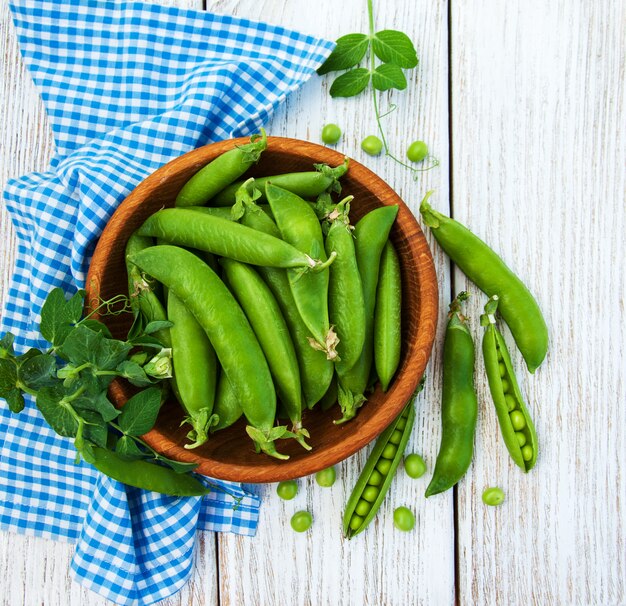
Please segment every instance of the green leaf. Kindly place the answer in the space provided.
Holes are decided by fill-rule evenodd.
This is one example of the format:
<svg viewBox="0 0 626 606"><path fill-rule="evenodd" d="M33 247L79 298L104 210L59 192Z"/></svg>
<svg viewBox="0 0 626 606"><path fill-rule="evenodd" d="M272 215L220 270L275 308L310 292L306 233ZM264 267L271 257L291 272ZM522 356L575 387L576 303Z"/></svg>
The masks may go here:
<svg viewBox="0 0 626 606"><path fill-rule="evenodd" d="M350 68L358 64L364 57L369 45L369 39L367 35L358 33L353 33L341 37L337 39L335 48L323 64L317 71L320 76L332 71L342 70Z"/></svg>
<svg viewBox="0 0 626 606"><path fill-rule="evenodd" d="M107 447L108 427L106 423L98 413L90 411L84 411L81 416L87 421L83 428L83 435L85 439L100 447L105 448Z"/></svg>
<svg viewBox="0 0 626 606"><path fill-rule="evenodd" d="M116 408L109 400L107 396L106 389L95 394L82 395L72 401L72 407L84 417L87 418L83 413L86 411L95 412L99 414L105 422L112 421L120 415L121 411Z"/></svg>
<svg viewBox="0 0 626 606"><path fill-rule="evenodd" d="M97 320L91 319L86 319L80 322L81 326L85 326L95 332L99 332L103 334L107 338L113 338L111 333L107 326L101 322Z"/></svg>
<svg viewBox="0 0 626 606"><path fill-rule="evenodd" d="M127 357L132 348L131 344L121 341L107 338L100 332L96 332L83 325L78 325L67 337L58 351L60 356L78 366L88 362L92 363L98 370L112 370Z"/></svg>
<svg viewBox="0 0 626 606"><path fill-rule="evenodd" d="M372 42L372 47L375 55L385 63L392 63L402 68L409 69L416 67L418 63L417 53L413 44L409 37L402 32L394 30L382 30L374 35Z"/></svg>
<svg viewBox="0 0 626 606"><path fill-rule="evenodd" d="M118 440L115 448L115 452L127 456L137 458L144 458L145 454L140 450L135 441L132 437L124 435Z"/></svg>
<svg viewBox="0 0 626 606"><path fill-rule="evenodd" d="M5 392L3 396L7 402L10 410L14 413L18 413L22 411L25 406L25 402L24 397L20 389L16 387L6 392Z"/></svg>
<svg viewBox="0 0 626 606"><path fill-rule="evenodd" d="M39 353L39 354L28 358L20 365L17 372L18 380L30 390L36 391L44 387L53 385L57 382L56 375L56 363L55 358L51 355Z"/></svg>
<svg viewBox="0 0 626 606"><path fill-rule="evenodd" d="M184 463L172 460L165 457L161 455L155 453L155 458L169 467L177 473L186 473L192 471L197 468L198 465L194 463Z"/></svg>
<svg viewBox="0 0 626 606"><path fill-rule="evenodd" d="M154 348L159 349L159 350L164 348L166 344L164 344L156 338L149 336L140 336L132 340L132 346L140 346Z"/></svg>
<svg viewBox="0 0 626 606"><path fill-rule="evenodd" d="M165 320L155 320L150 322L145 326L144 330L144 334L148 335L173 326L172 322Z"/></svg>
<svg viewBox="0 0 626 606"><path fill-rule="evenodd" d="M391 88L402 90L406 88L407 82L404 74L401 68L391 63L387 63L377 66L372 76L372 83L375 88L380 91L385 91Z"/></svg>
<svg viewBox="0 0 626 606"><path fill-rule="evenodd" d="M69 305L65 298L64 292L59 286L50 291L42 307L41 314L40 332L44 338L56 347L60 346L65 340L72 330L75 316L74 309L75 304Z"/></svg>
<svg viewBox="0 0 626 606"><path fill-rule="evenodd" d="M357 95L367 87L370 79L370 73L368 69L364 68L357 68L349 71L336 78L332 84L329 92L332 97L349 97Z"/></svg>
<svg viewBox="0 0 626 606"><path fill-rule="evenodd" d="M161 404L161 390L156 387L151 387L140 392L127 401L118 420L119 425L124 433L133 436L139 436L145 434L154 426Z"/></svg>
<svg viewBox="0 0 626 606"><path fill-rule="evenodd" d="M6 359L0 358L0 397L5 397L5 393L8 393L16 388L17 380L17 367L15 361L12 359Z"/></svg>
<svg viewBox="0 0 626 606"><path fill-rule="evenodd" d="M132 384L139 387L144 387L153 384L151 380L146 374L142 367L137 362L126 360L117 366L117 371L120 372L120 376L128 380Z"/></svg>
<svg viewBox="0 0 626 606"><path fill-rule="evenodd" d="M36 405L52 429L62 436L69 437L75 437L78 427L78 423L69 409L69 405L63 402L64 393L63 389L57 386L45 387L38 392L36 399Z"/></svg>
<svg viewBox="0 0 626 606"><path fill-rule="evenodd" d="M69 300L66 304L67 315L71 323L76 324L81 319L83 312L84 305L84 301L86 294L86 290L78 290Z"/></svg>
<svg viewBox="0 0 626 606"><path fill-rule="evenodd" d="M9 332L4 334L0 341L0 358L4 358L8 356L14 356L14 347L13 349L14 338L15 338L13 334Z"/></svg>

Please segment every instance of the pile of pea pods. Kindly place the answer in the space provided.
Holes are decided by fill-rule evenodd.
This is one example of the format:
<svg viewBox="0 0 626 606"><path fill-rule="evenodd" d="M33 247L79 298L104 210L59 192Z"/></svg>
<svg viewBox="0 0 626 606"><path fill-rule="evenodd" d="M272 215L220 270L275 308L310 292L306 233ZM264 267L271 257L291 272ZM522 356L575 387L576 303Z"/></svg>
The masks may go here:
<svg viewBox="0 0 626 606"><path fill-rule="evenodd" d="M310 436L303 424L303 411L317 405L325 409L338 401L342 412L334 423L344 423L355 416L376 376L386 391L397 369L400 356L400 316L401 294L399 259L388 237L399 208L385 205L368 213L352 227L349 216L351 197L339 199L339 179L347 170L349 162L334 168L316 165L313 170L245 180L245 172L257 161L268 143L264 131L245 144L227 151L198 171L181 189L172 208L161 209L149 217L127 242L126 253L130 295L135 311L147 322L163 320L171 322L156 335L171 352L173 369L172 390L186 413L185 421L190 427L186 448L195 448L210 439L211 433L230 426L242 416L247 420L246 430L257 451L286 460L275 444L278 439L294 439L307 450Z"/></svg>

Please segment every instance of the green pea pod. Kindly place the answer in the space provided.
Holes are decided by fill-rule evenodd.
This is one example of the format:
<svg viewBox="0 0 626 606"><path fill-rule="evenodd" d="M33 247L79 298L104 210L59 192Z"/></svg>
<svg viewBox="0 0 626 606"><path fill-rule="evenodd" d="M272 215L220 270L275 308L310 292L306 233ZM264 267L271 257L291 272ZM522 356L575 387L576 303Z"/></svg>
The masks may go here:
<svg viewBox="0 0 626 606"><path fill-rule="evenodd" d="M289 268L299 268L303 271L324 272L332 260L324 262L312 258L285 241L224 218L183 208L171 208L158 211L149 217L138 230L140 235L156 237L180 246L185 246L213 253L220 256L255 265Z"/></svg>
<svg viewBox="0 0 626 606"><path fill-rule="evenodd" d="M214 407L214 413L218 419L217 423L210 428L211 433L228 427L235 423L244 414L238 398L226 374L222 372L217 385L216 401Z"/></svg>
<svg viewBox="0 0 626 606"><path fill-rule="evenodd" d="M321 410L325 412L337 403L338 395L338 390L336 378L334 376L327 391L324 395L320 401L320 406Z"/></svg>
<svg viewBox="0 0 626 606"><path fill-rule="evenodd" d="M477 398L474 387L473 379L475 355L473 341L467 326L465 317L461 315L461 303L469 296L463 291L450 305L449 319L445 333L443 357L442 417L442 428L441 443L432 478L426 490L426 497L446 491L457 483L466 472L472 460L474 435L477 416Z"/></svg>
<svg viewBox="0 0 626 606"><path fill-rule="evenodd" d="M219 192L246 172L251 166L257 162L261 154L267 148L267 139L265 131L261 128L261 134L252 136L249 144L238 146L222 154L201 169L185 183L176 198L175 205L180 207L204 205Z"/></svg>
<svg viewBox="0 0 626 606"><path fill-rule="evenodd" d="M355 227L356 243L355 247L357 262L362 283L365 308L365 338L363 348L358 360L351 369L345 371L339 363L336 367L339 380L339 402L343 416L334 423L342 423L354 417L358 408L365 402L365 392L367 388L374 355L374 316L381 255L398 211L398 206L383 206L371 211L358 221Z"/></svg>
<svg viewBox="0 0 626 606"><path fill-rule="evenodd" d="M521 393L504 339L497 327L495 316L499 302L496 294L490 298L485 307L485 312L481 317L481 324L486 327L482 344L482 349L490 390L498 418L503 439L512 459L523 471L528 472L535 465L538 449L535 429Z"/></svg>
<svg viewBox="0 0 626 606"><path fill-rule="evenodd" d="M546 356L548 345L548 332L546 324L536 300L519 278L489 246L458 222L434 210L427 201L432 192L428 192L420 206L420 212L424 221L431 229L440 246L468 278L489 296L498 295L500 302L499 309L502 317L509 327L530 372L534 373Z"/></svg>
<svg viewBox="0 0 626 606"><path fill-rule="evenodd" d="M346 371L353 367L361 354L365 338L365 306L361 279L356 258L353 231L349 219L350 203L352 195L341 202L329 216L330 227L326 236L325 246L327 255L336 254L336 258L329 270L329 281L328 304L330 321L338 337L337 349L338 357L336 361Z"/></svg>
<svg viewBox="0 0 626 606"><path fill-rule="evenodd" d="M329 361L324 353L311 347L309 341L311 334L301 317L294 300L286 271L278 268L258 267L259 272L277 300L289 330L297 356L305 404L310 409L324 396L331 382L334 372L333 363ZM272 219L258 207L254 201L254 180L249 180L238 191L237 198L242 207L236 214L244 225L267 234L280 238L280 232Z"/></svg>
<svg viewBox="0 0 626 606"><path fill-rule="evenodd" d="M188 449L195 448L207 441L209 428L218 421L212 413L215 399L217 376L217 362L214 350L205 332L194 316L173 292L168 292L167 309L168 318L173 324L170 330L174 376L173 385L175 395L187 414L184 421L193 427L186 437L193 442L184 446Z"/></svg>
<svg viewBox="0 0 626 606"><path fill-rule="evenodd" d="M307 203L296 195L269 183L266 186L266 195L278 227L284 240L302 252L329 264L333 261L336 255L326 257L321 227L315 213ZM328 296L329 272L325 270L305 273L289 270L288 276L294 300L303 320L311 332L312 336L311 345L325 352L329 360L334 360L337 355L336 350L337 336L330 326L328 310Z"/></svg>
<svg viewBox="0 0 626 606"><path fill-rule="evenodd" d="M374 518L383 501L390 486L396 470L402 458L413 427L415 416L413 398L404 408L400 414L384 431L377 440L372 450L349 498L343 517L343 534L350 539L364 530ZM422 380L415 395L422 390L424 381Z"/></svg>
<svg viewBox="0 0 626 606"><path fill-rule="evenodd" d="M163 284L181 300L191 312L207 334L214 348L221 366L236 392L249 425L246 430L254 442L257 449L277 458L288 458L276 451L274 441L287 433L286 427L273 427L276 410L276 396L270 371L259 343L243 311L229 290L210 267L191 252L175 246L154 246L133 255L130 260L145 272Z"/></svg>
<svg viewBox="0 0 626 606"><path fill-rule="evenodd" d="M266 200L265 193L265 186L269 182L295 194L302 198L307 199L315 198L322 193L330 189L338 189L338 179L346 173L348 168L348 158L343 164L335 168L325 165L316 165L317 171L305 171L288 173L270 176L258 177L254 181L260 193L259 201ZM230 206L235 202L237 191L245 181L237 181L224 189L211 200L210 204L217 207Z"/></svg>
<svg viewBox="0 0 626 606"><path fill-rule="evenodd" d="M377 289L374 325L374 356L376 372L381 382L382 390L387 391L389 384L399 365L401 345L401 282L400 265L398 256L392 243L388 241L383 250L381 258L379 278Z"/></svg>
<svg viewBox="0 0 626 606"><path fill-rule="evenodd" d="M287 326L278 304L271 291L256 271L250 266L228 259L223 258L219 261L223 268L228 285L244 311L255 333L269 366L276 388L277 394L284 406L288 417L293 424L291 431L298 442L307 450L311 448L304 439L309 437L308 431L302 427L302 391L297 356Z"/></svg>
<svg viewBox="0 0 626 606"><path fill-rule="evenodd" d="M122 483L138 488L178 497L201 496L208 494L210 490L194 477L188 474L181 474L162 466L142 460L133 460L111 451L95 446L91 446L89 455L85 455L86 459L97 469L106 475Z"/></svg>
<svg viewBox="0 0 626 606"><path fill-rule="evenodd" d="M129 257L138 252L153 245L153 238L141 236L135 231L129 238L125 251L125 259L128 277L128 288L130 301L136 320L142 322L144 326L153 321L167 321L167 314L164 307L155 290L157 285L144 277L138 267L129 261ZM170 347L171 343L169 329L162 329L155 332L153 336L162 342L165 347Z"/></svg>

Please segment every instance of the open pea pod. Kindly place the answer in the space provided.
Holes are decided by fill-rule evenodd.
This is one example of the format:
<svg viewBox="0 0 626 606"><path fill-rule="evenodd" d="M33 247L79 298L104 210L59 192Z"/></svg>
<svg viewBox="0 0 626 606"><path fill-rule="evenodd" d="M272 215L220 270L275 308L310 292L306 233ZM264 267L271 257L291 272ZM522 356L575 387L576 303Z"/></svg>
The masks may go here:
<svg viewBox="0 0 626 606"><path fill-rule="evenodd" d="M531 471L536 462L538 449L536 432L519 387L505 341L496 324L495 316L498 305L498 295L493 295L485 306L485 312L481 317L481 324L486 327L483 339L482 348L490 390L496 411L503 439L513 461L525 472Z"/></svg>
<svg viewBox="0 0 626 606"><path fill-rule="evenodd" d="M364 530L374 518L383 501L392 481L396 470L403 456L414 424L415 414L413 398L400 414L378 438L357 481L346 506L343 518L343 534L349 539L355 536ZM423 379L417 390L416 394L423 389Z"/></svg>

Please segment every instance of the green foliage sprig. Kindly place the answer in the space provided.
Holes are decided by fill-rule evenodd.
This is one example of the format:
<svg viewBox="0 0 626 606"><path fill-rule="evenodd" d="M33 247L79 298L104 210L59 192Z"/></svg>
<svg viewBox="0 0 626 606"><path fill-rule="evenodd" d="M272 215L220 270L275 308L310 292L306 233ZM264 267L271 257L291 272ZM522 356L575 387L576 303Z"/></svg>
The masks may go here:
<svg viewBox="0 0 626 606"><path fill-rule="evenodd" d="M168 322L152 322L138 330L135 325L125 341L113 338L106 325L89 317L82 318L85 292L79 291L67 301L62 289L56 287L49 294L41 310L40 333L52 345L46 352L34 348L21 355L16 355L13 346L15 336L8 332L0 340L0 397L5 399L13 412L18 413L25 407L24 393L31 395L44 418L53 430L61 436L74 438L78 463L81 457L90 462L94 461L94 448L112 451L126 460L142 460L155 463L159 462L180 473L192 470L196 465L177 462L160 455L141 439L154 425L165 394L166 383L161 380L171 376L170 352L152 334L172 325ZM108 386L118 376L143 389L127 401L121 410L116 408L108 398ZM109 310L111 301L101 303L101 307Z"/></svg>
<svg viewBox="0 0 626 606"><path fill-rule="evenodd" d="M320 76L331 72L344 71L344 73L336 77L332 83L329 92L332 97L353 97L365 91L371 83L371 89L376 121L383 145L385 155L416 174L438 166L438 161L434 159L432 165L426 168L418 169L407 164L392 154L382 124L381 119L396 109L395 105L386 113L380 114L377 93L393 89L404 90L408 84L404 71L415 69L418 65L419 61L415 47L410 38L403 32L390 29L375 31L372 0L367 0L369 28L368 34L354 33L340 37L336 42L336 47L324 63L317 71ZM359 65L363 62L367 63L367 67Z"/></svg>

